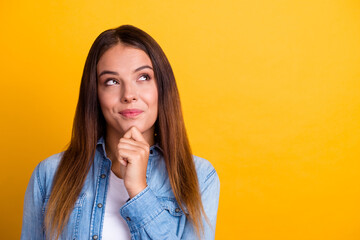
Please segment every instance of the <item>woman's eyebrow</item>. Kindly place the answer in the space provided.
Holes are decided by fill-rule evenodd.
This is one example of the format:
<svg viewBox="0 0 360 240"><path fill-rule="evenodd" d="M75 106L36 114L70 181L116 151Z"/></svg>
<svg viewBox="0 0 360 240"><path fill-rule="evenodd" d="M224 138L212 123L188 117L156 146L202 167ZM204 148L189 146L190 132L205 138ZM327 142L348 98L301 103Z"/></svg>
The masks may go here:
<svg viewBox="0 0 360 240"><path fill-rule="evenodd" d="M135 69L133 73L134 73L143 69L148 68L152 70L154 69L148 65L145 65L140 67L136 69Z"/></svg>
<svg viewBox="0 0 360 240"><path fill-rule="evenodd" d="M101 72L98 77L100 77L105 74L109 74L116 75L118 76L119 74L117 72L108 70L105 70ZM154 69L152 67L148 65L143 65L145 66L142 66L134 70L133 73L137 72L143 69L148 68L152 70Z"/></svg>
<svg viewBox="0 0 360 240"><path fill-rule="evenodd" d="M105 70L101 72L98 77L100 77L105 74L120 75L116 72L107 70Z"/></svg>

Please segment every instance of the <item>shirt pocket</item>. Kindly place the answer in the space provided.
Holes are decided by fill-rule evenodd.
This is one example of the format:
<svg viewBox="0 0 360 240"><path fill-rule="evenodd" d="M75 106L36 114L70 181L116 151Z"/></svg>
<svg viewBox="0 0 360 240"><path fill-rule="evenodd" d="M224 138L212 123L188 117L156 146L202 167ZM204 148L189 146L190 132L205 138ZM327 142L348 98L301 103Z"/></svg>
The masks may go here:
<svg viewBox="0 0 360 240"><path fill-rule="evenodd" d="M159 198L158 199L163 209L171 215L172 217L170 221L166 224L172 225L171 226L168 231L172 231L176 236L181 236L184 230L186 222L186 215L187 213L185 208L185 212L182 211L179 205L176 200L177 199L165 197L161 197Z"/></svg>
<svg viewBox="0 0 360 240"><path fill-rule="evenodd" d="M81 193L77 200L76 201L73 209L71 213L67 224L64 228L60 236L60 239L78 239L78 235L79 225L82 213L83 207L85 201L86 193ZM45 199L42 211L44 217L45 217L45 213L48 201L50 196L49 196L45 198Z"/></svg>
<svg viewBox="0 0 360 240"><path fill-rule="evenodd" d="M179 217L183 216L186 212L184 213L181 209L179 205L176 200L176 199L164 197L161 197L159 198L160 202L161 206L162 204L163 209L168 211L172 216Z"/></svg>

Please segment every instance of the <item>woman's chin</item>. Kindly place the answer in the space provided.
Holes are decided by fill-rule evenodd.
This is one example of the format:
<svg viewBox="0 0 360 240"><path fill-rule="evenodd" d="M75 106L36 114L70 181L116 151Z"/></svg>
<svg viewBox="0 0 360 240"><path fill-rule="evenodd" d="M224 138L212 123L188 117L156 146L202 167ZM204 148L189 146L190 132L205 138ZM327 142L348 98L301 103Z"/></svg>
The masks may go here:
<svg viewBox="0 0 360 240"><path fill-rule="evenodd" d="M148 137L153 136L155 126L144 126L144 124L138 123L134 123L130 124L123 124L119 126L113 127L108 128L108 134L115 135L119 137L121 137L128 131L133 127L136 127L139 131L141 133L145 136L146 135L148 139Z"/></svg>
<svg viewBox="0 0 360 240"><path fill-rule="evenodd" d="M124 132L124 133L128 131L133 127L137 128L142 134L144 130L143 131L143 126L139 124L132 124L130 125L129 125L123 128Z"/></svg>
<svg viewBox="0 0 360 240"><path fill-rule="evenodd" d="M122 126L119 128L113 130L117 133L117 135L123 136L126 132L128 132L132 127L136 127L141 133L147 132L146 131L142 125L138 124L132 124L130 125Z"/></svg>

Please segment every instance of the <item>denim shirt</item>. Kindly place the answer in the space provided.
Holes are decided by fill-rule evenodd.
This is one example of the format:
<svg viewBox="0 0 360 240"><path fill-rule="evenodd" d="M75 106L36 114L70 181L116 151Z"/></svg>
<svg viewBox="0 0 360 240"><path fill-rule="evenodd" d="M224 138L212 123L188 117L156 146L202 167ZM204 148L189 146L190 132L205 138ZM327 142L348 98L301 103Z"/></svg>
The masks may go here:
<svg viewBox="0 0 360 240"><path fill-rule="evenodd" d="M161 148L156 144L151 146L146 174L147 186L144 190L128 201L118 210L127 223L130 230L132 240L141 239L167 239L171 240L182 239L198 239L191 222L186 217L185 213L181 210L175 198L169 180ZM62 232L59 239L86 239L91 240L102 239L102 234L107 192L109 181L109 174L111 170L111 162L106 156L104 139L100 138L97 145L93 163L90 169L81 192L70 215L69 221ZM34 170L28 185L25 196L21 240L32 239L37 240L46 239L44 229L44 217L46 206L50 196L53 178L63 153L58 153L40 162ZM216 220L219 198L220 184L218 176L214 168L207 160L193 156L198 177L203 207L210 222L210 226L203 216L204 233L202 239L214 239Z"/></svg>

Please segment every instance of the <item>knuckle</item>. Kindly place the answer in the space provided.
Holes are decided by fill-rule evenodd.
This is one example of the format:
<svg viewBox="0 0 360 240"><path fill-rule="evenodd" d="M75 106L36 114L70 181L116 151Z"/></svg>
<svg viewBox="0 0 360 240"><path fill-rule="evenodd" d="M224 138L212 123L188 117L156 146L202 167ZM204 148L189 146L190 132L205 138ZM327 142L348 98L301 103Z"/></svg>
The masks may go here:
<svg viewBox="0 0 360 240"><path fill-rule="evenodd" d="M140 151L142 155L146 155L146 151L147 152L145 149L141 148Z"/></svg>

